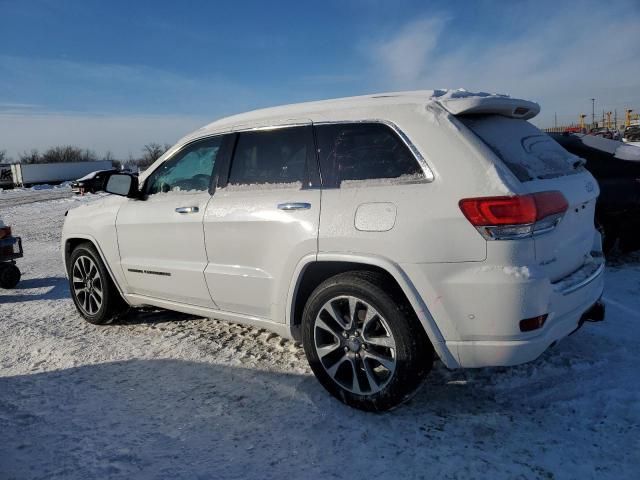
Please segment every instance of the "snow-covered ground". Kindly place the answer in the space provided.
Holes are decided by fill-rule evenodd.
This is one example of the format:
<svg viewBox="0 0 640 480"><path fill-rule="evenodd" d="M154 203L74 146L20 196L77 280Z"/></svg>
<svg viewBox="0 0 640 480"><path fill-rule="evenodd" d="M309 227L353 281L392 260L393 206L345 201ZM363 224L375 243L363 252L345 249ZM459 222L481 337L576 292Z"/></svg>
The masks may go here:
<svg viewBox="0 0 640 480"><path fill-rule="evenodd" d="M350 409L329 396L310 374L301 347L266 331L167 312L147 312L129 316L122 324L100 327L85 323L75 312L61 265L59 240L64 211L98 196L73 197L61 190L0 192L0 217L24 238L25 258L19 261L24 277L18 289L0 291L0 479L172 478L199 479L212 478L368 478L506 478L639 478L640 458L640 256L615 262L607 271L607 321L588 325L530 364L514 368L449 371L438 363L420 393L408 404L386 414L370 414Z"/></svg>

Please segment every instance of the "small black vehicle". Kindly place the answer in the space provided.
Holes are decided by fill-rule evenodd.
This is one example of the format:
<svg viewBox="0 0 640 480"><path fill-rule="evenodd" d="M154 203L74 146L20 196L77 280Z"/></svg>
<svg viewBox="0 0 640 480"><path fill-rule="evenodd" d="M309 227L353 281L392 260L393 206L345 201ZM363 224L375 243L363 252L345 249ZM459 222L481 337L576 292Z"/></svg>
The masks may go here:
<svg viewBox="0 0 640 480"><path fill-rule="evenodd" d="M70 186L73 192L78 194L85 193L93 193L104 190L105 183L109 176L114 173L117 173L121 170L115 169L111 169L107 170L101 170L89 173L89 174L81 178L71 182Z"/></svg>
<svg viewBox="0 0 640 480"><path fill-rule="evenodd" d="M586 160L586 167L598 181L601 192L596 205L596 221L603 234L603 246L606 253L618 243L620 250L626 253L640 248L640 147L629 145L619 141L588 135L561 133L550 133L550 135L568 151Z"/></svg>
<svg viewBox="0 0 640 480"><path fill-rule="evenodd" d="M23 257L23 252L21 238L12 236L11 227L4 225L0 219L0 288L10 289L15 287L21 279L21 273L16 264L15 259Z"/></svg>

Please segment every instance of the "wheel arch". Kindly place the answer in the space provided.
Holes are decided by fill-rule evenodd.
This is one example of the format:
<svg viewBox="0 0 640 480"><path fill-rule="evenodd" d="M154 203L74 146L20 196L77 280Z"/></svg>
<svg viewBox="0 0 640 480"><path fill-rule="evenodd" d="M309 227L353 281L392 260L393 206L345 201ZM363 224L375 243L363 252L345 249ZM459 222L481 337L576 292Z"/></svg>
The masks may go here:
<svg viewBox="0 0 640 480"><path fill-rule="evenodd" d="M445 365L451 368L458 367L458 362L446 346L444 339L428 308L407 275L398 265L383 257L340 254L321 254L306 257L298 264L288 293L286 316L286 323L293 338L300 342L301 336L300 327L303 309L307 299L314 289L323 281L333 276L347 271L360 270L377 272L387 277L404 297L415 313L436 352Z"/></svg>
<svg viewBox="0 0 640 480"><path fill-rule="evenodd" d="M126 300L125 293L118 282L104 253L96 239L89 235L73 235L65 239L63 253L65 273L69 277L69 260L72 252L77 246L83 243L89 243L95 248L109 275L113 283L116 287L122 298Z"/></svg>

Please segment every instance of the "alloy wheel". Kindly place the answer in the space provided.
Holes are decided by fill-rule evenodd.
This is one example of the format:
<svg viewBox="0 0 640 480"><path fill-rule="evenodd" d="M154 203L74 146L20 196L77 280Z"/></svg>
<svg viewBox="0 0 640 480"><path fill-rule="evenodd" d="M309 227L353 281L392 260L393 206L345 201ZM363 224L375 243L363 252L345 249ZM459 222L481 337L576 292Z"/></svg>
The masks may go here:
<svg viewBox="0 0 640 480"><path fill-rule="evenodd" d="M98 268L93 259L85 255L81 255L75 260L72 270L72 279L74 294L83 313L90 316L95 315L100 309L102 305L104 296L103 289L103 282Z"/></svg>
<svg viewBox="0 0 640 480"><path fill-rule="evenodd" d="M389 383L396 369L396 344L388 324L384 317L369 303L354 296L342 295L333 298L324 304L315 318L314 327L314 345L321 364L330 377L343 388L358 395L370 395L379 392Z"/></svg>

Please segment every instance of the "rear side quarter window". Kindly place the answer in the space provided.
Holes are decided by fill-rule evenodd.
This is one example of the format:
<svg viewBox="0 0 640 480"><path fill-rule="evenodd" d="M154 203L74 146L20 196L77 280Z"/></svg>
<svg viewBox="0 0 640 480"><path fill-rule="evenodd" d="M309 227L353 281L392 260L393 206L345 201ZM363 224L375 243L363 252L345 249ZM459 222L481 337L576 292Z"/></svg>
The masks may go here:
<svg viewBox="0 0 640 480"><path fill-rule="evenodd" d="M414 156L407 146L389 126L379 123L341 123L315 126L316 138L323 188L332 188L356 186L420 182L425 180L424 172Z"/></svg>

